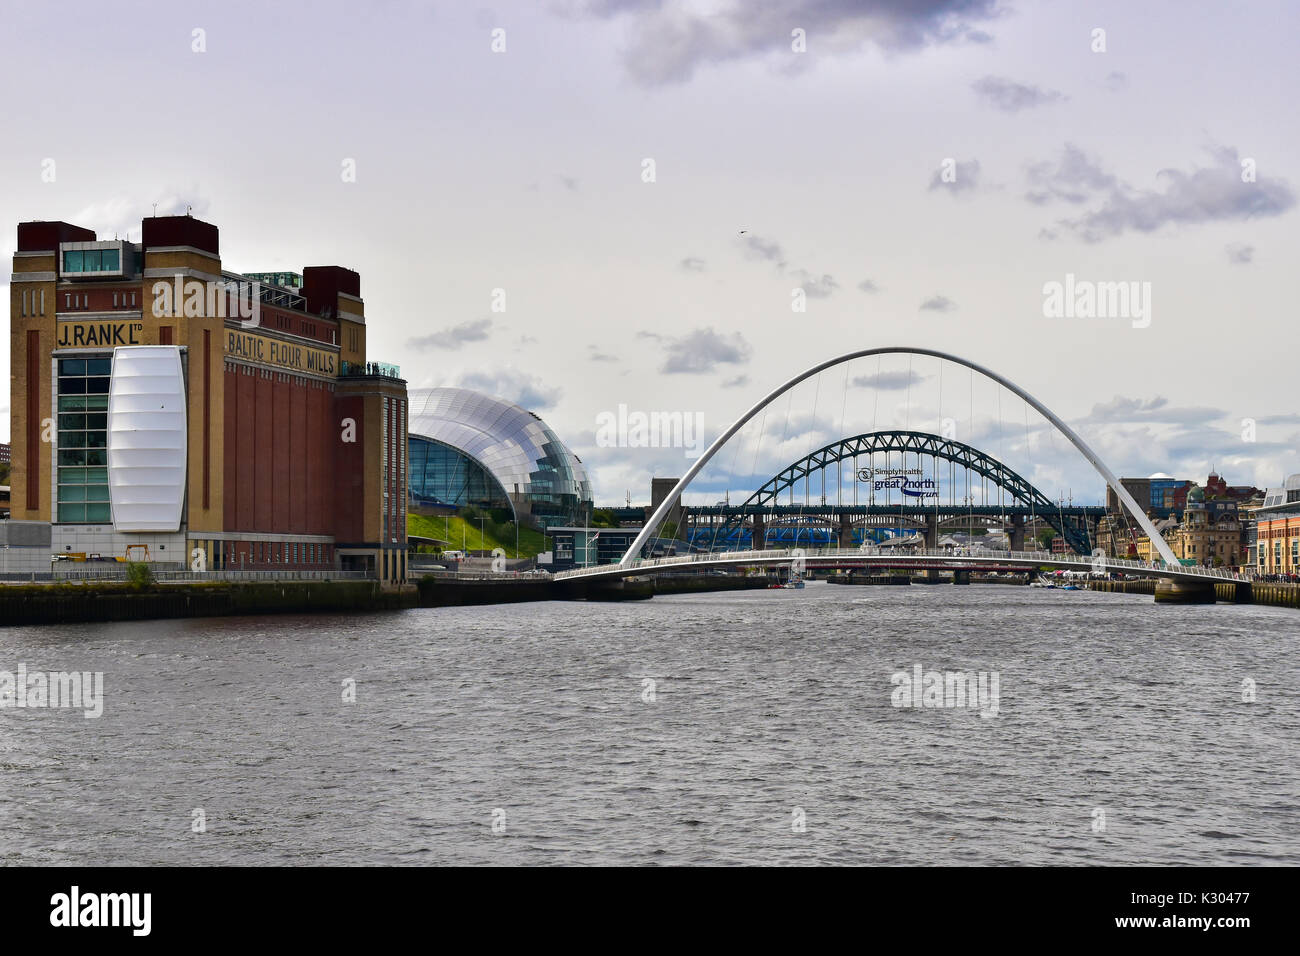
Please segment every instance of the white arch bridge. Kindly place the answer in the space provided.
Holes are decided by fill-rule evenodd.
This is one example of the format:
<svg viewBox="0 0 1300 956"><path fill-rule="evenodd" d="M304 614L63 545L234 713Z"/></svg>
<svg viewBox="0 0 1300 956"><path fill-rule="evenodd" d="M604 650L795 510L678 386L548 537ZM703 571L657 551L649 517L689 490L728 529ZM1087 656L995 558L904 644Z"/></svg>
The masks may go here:
<svg viewBox="0 0 1300 956"><path fill-rule="evenodd" d="M811 567L860 567L881 566L929 568L980 567L995 561L999 567L1047 567L1089 571L1101 569L1164 579L1179 587L1210 588L1214 582L1246 580L1233 572L1182 565L1147 515L1115 475L1072 428L1036 398L1001 375L977 363L946 352L919 347L891 346L852 351L815 365L778 386L735 421L696 460L658 506L617 564L575 569L555 574L555 580L615 579L684 567L697 568L783 564L801 560ZM644 559L642 553L690 483L722 447L759 413L798 384L833 367L866 357L888 354L932 357L963 366L1009 390L1037 411L1082 454L1109 486L1125 510L1147 536L1160 560L1150 563L1104 558L1096 551L1094 557L1028 552L999 552L955 554L947 552L915 552L908 554L873 554L870 550L820 549L801 554L790 550L707 553Z"/></svg>

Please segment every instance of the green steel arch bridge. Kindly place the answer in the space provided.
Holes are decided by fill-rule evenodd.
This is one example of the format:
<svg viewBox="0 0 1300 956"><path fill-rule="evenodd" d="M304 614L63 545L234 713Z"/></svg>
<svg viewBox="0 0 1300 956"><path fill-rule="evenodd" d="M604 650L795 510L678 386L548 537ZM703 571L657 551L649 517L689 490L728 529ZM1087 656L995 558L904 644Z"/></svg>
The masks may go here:
<svg viewBox="0 0 1300 956"><path fill-rule="evenodd" d="M841 546L847 545L843 530L893 521L925 528L930 538L941 525L965 522L1023 529L1025 521L1041 520L1055 529L1076 554L1091 554L1090 525L1106 513L1105 507L1068 505L1052 500L1006 464L971 445L925 432L893 429L860 434L830 443L789 464L738 505L691 506L689 512L697 522L697 539L702 536L724 542L733 541L743 526L751 528L753 547L763 547L763 532L768 528L804 525L841 527ZM968 484L964 502L955 500L955 481L948 481L950 500L942 502L936 489L929 498L916 494L916 504L827 504L826 471L838 472L840 463L889 454L908 455L933 462L930 474L936 474L938 461L947 462L966 476L997 488L1006 499L1000 504L974 504ZM820 475L820 489L813 499L813 476ZM804 504L795 504L796 491L802 483ZM702 516L711 520L701 536L698 521ZM894 473L888 468L875 470L888 476ZM900 500L912 492L902 487Z"/></svg>

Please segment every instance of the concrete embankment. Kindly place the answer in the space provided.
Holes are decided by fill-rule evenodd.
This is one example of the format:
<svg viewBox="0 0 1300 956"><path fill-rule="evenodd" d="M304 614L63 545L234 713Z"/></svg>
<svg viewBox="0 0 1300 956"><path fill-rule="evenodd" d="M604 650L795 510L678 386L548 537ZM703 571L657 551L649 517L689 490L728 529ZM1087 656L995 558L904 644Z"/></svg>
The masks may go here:
<svg viewBox="0 0 1300 956"><path fill-rule="evenodd" d="M1296 585L1255 581L1251 582L1220 581L1212 584L1215 601L1226 603L1249 603L1281 607L1300 608L1300 586ZM1143 578L1122 581L1104 580L1089 581L1090 590L1120 593L1155 595L1158 587L1156 579Z"/></svg>
<svg viewBox="0 0 1300 956"><path fill-rule="evenodd" d="M376 581L285 581L281 582L223 582L177 585L157 585L138 589L126 584L105 583L14 586L0 587L0 625L72 623L238 615L383 610L415 606L417 599L416 588L382 589Z"/></svg>

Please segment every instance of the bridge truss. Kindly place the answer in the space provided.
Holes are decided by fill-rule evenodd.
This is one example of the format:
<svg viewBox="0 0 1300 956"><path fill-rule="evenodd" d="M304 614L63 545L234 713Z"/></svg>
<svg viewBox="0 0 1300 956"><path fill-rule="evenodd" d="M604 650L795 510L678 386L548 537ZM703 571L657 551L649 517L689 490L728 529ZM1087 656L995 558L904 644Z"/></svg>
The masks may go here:
<svg viewBox="0 0 1300 956"><path fill-rule="evenodd" d="M1003 490L1018 507L1014 509L1017 513L1039 518L1053 527L1075 553L1090 554L1091 546L1087 522L1078 509L1070 509L1070 514L1058 503L1051 500L1026 479L1000 461L969 445L929 433L907 430L883 430L856 435L831 443L793 462L770 479L739 506L722 509L728 517L716 529L723 542L744 523L745 517L784 512L789 515L792 506L781 508L779 498L786 491L792 495L797 485L803 481L806 493L813 474L822 472L822 495L825 491L825 469L838 466L842 461L893 453L947 461ZM951 501L945 506L936 498L933 505L916 505L906 509L910 518L919 513L952 515L968 509ZM973 505L967 506L972 515L994 513L1000 509ZM806 509L810 516L822 510L845 511L842 507L830 509L823 505L811 504ZM878 513L889 513L883 507Z"/></svg>

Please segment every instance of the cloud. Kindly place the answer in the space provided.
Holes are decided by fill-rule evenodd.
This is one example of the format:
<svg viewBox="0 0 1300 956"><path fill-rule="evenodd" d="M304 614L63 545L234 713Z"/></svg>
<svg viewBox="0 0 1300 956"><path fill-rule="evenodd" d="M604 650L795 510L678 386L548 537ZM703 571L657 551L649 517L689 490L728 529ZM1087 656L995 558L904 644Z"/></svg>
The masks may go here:
<svg viewBox="0 0 1300 956"><path fill-rule="evenodd" d="M752 260L773 263L777 273L788 276L798 283L808 298L829 298L839 287L838 282L830 274L822 274L820 277L805 269L789 269L786 255L782 247L777 241L747 232L739 238L744 256Z"/></svg>
<svg viewBox="0 0 1300 956"><path fill-rule="evenodd" d="M1248 264L1252 262L1255 250L1255 247L1244 243L1231 243L1225 246L1229 262L1233 264Z"/></svg>
<svg viewBox="0 0 1300 956"><path fill-rule="evenodd" d="M1066 143L1059 158L1055 162L1049 161L1032 164L1026 174L1031 188L1024 198L1038 206L1056 199L1076 204L1085 203L1095 192L1113 189L1117 184L1115 177L1105 172L1097 160L1088 156L1083 150L1071 143Z"/></svg>
<svg viewBox="0 0 1300 956"><path fill-rule="evenodd" d="M857 288L861 291L868 293L876 293L880 291L879 286L873 280L865 279L857 284Z"/></svg>
<svg viewBox="0 0 1300 956"><path fill-rule="evenodd" d="M711 372L719 365L748 363L753 350L739 332L730 337L717 333L711 326L695 330L682 337L670 340L666 348L666 358L660 370L668 374L701 374Z"/></svg>
<svg viewBox="0 0 1300 956"><path fill-rule="evenodd" d="M1050 163L1031 167L1030 178L1040 186L1025 196L1029 201L1040 204L1056 197L1077 204L1089 203L1095 206L1078 218L1061 220L1057 225L1086 242L1097 242L1129 232L1150 233L1167 226L1196 225L1215 222L1238 222L1281 215L1296 204L1296 194L1286 180L1245 178L1245 169L1255 170L1252 162L1246 168L1234 147L1210 148L1212 164L1193 168L1190 172L1168 168L1159 171L1160 189L1140 189L1117 180L1068 144L1062 159L1054 169Z"/></svg>
<svg viewBox="0 0 1300 956"><path fill-rule="evenodd" d="M979 184L980 164L977 160L961 161L953 161L951 170L947 168L948 160L945 164L936 169L928 187L930 191L940 189L949 191L955 195L976 190Z"/></svg>
<svg viewBox="0 0 1300 956"><path fill-rule="evenodd" d="M1225 414L1223 410L1210 407L1181 407L1171 406L1168 400L1160 395L1148 400L1117 396L1108 402L1095 404L1089 414L1075 421L1080 424L1117 424L1147 422L1193 425L1202 425L1223 418Z"/></svg>
<svg viewBox="0 0 1300 956"><path fill-rule="evenodd" d="M942 295L935 295L921 303L918 309L923 310L942 312L950 312L956 308L956 304L948 298Z"/></svg>
<svg viewBox="0 0 1300 956"><path fill-rule="evenodd" d="M766 239L754 233L746 233L740 240L744 254L748 259L773 262L779 270L784 270L786 263L785 254L777 241Z"/></svg>
<svg viewBox="0 0 1300 956"><path fill-rule="evenodd" d="M622 52L624 67L635 82L648 87L687 82L699 67L776 56L787 66L792 65L791 29L805 30L810 51L829 56L853 54L868 46L887 52L911 52L930 46L965 42L986 43L992 38L979 26L999 16L999 0L765 0L761 3L728 0L710 5L708 10L688 9L683 3L630 0L589 0L569 6L578 15L603 17L627 14L629 43Z"/></svg>
<svg viewBox="0 0 1300 956"><path fill-rule="evenodd" d="M1054 103L1068 98L1060 92L1022 84L1005 78L988 75L972 84L972 90L991 106L1004 112L1013 113Z"/></svg>
<svg viewBox="0 0 1300 956"><path fill-rule="evenodd" d="M918 385L925 380L924 376L913 370L897 371L880 372L869 375L855 376L852 380L853 386L884 391L899 391L914 385Z"/></svg>
<svg viewBox="0 0 1300 956"><path fill-rule="evenodd" d="M828 298L839 286L832 276L825 274L818 278L801 269L794 274L808 298Z"/></svg>
<svg viewBox="0 0 1300 956"><path fill-rule="evenodd" d="M485 318L460 323L454 326L423 336L408 339L407 347L422 351L432 349L459 350L467 343L487 340L493 320Z"/></svg>
<svg viewBox="0 0 1300 956"><path fill-rule="evenodd" d="M187 190L177 190L169 187L147 200L136 197L117 196L84 207L71 216L71 222L93 230L100 238L110 238L115 235L122 238L133 237L136 241L140 240L141 220L147 217L191 214L196 217L205 217L210 208L210 200L195 186Z"/></svg>
<svg viewBox="0 0 1300 956"><path fill-rule="evenodd" d="M1112 71L1105 79L1105 83L1108 89L1113 92L1119 92L1127 88L1128 84L1128 79L1125 73L1116 71Z"/></svg>
<svg viewBox="0 0 1300 956"><path fill-rule="evenodd" d="M588 350L589 354L587 358L591 361L600 362L618 362L618 357L600 351L596 345L588 345Z"/></svg>
<svg viewBox="0 0 1300 956"><path fill-rule="evenodd" d="M562 184L570 191L575 191L578 189L579 183L577 179L564 175L560 175L559 178Z"/></svg>
<svg viewBox="0 0 1300 956"><path fill-rule="evenodd" d="M680 260L679 267L684 271L700 273L705 271L705 261L698 257L690 256Z"/></svg>
<svg viewBox="0 0 1300 956"><path fill-rule="evenodd" d="M538 376L516 369L512 365L494 370L479 370L463 373L456 381L457 386L478 390L516 403L528 410L537 411L552 408L556 405L562 393L562 389L545 386Z"/></svg>
<svg viewBox="0 0 1300 956"><path fill-rule="evenodd" d="M721 384L721 388L729 388L742 387L748 384L750 380L747 375L742 374L730 379L724 380Z"/></svg>

